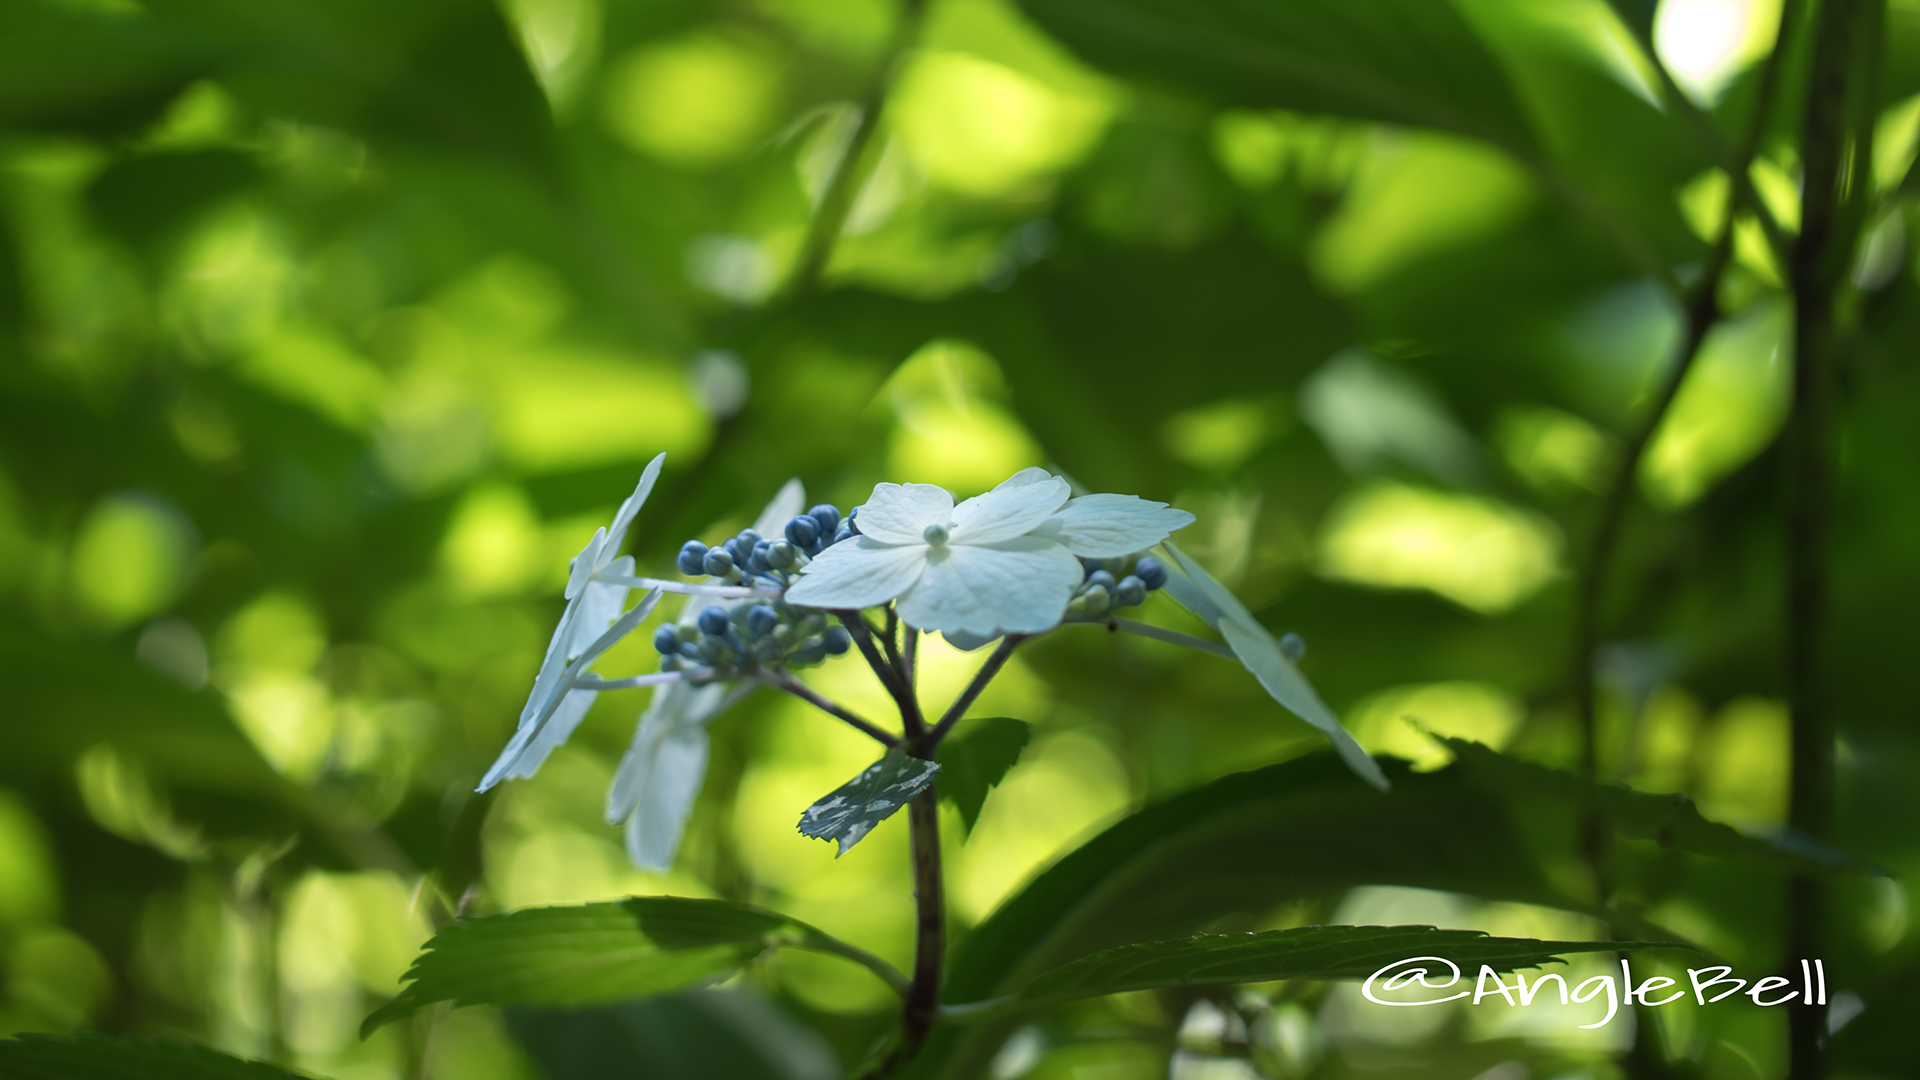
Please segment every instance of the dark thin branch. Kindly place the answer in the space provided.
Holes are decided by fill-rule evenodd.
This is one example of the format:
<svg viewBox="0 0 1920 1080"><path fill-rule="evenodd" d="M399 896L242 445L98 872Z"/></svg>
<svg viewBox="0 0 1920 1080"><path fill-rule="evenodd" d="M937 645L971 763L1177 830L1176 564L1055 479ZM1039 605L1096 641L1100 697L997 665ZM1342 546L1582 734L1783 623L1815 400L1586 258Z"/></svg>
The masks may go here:
<svg viewBox="0 0 1920 1080"><path fill-rule="evenodd" d="M1860 102L1862 67L1870 90L1875 61L1858 55L1862 46L1876 54L1883 48L1873 31L1881 16L1882 0L1823 0L1816 11L1800 153L1803 166L1801 232L1790 270L1794 307L1793 405L1786 433L1786 626L1785 683L1791 718L1791 774L1788 825L1812 840L1831 836L1836 801L1834 760L1837 729L1830 705L1825 644L1829 592L1830 524L1833 496L1833 371L1841 333L1837 302L1856 243L1861 215L1848 213L1847 184L1871 184L1871 164L1848 175L1849 120L1864 113L1862 126L1871 130L1875 102ZM1789 968L1795 959L1821 956L1826 944L1827 895L1819 880L1802 874L1789 880L1786 892L1784 957ZM1826 1074L1827 1019L1825 1006L1798 1000L1789 1006L1789 1076L1794 1080L1818 1080Z"/></svg>
<svg viewBox="0 0 1920 1080"><path fill-rule="evenodd" d="M952 704L937 725L920 740L918 745L925 747L928 755L960 720L986 686L999 672L1016 648L1031 635L1007 634L968 685Z"/></svg>
<svg viewBox="0 0 1920 1080"><path fill-rule="evenodd" d="M914 693L917 701L916 683L917 679L917 656L920 633L915 627L906 626L902 644L902 669L909 691Z"/></svg>
<svg viewBox="0 0 1920 1080"><path fill-rule="evenodd" d="M836 611L835 615L848 631L857 647L887 691L894 699L903 719L904 730L911 735L924 730L924 720L910 686L903 681L895 664L880 653L870 628L862 614L856 611Z"/></svg>
<svg viewBox="0 0 1920 1080"><path fill-rule="evenodd" d="M915 963L912 982L903 1006L901 1056L906 1060L917 1053L937 1015L945 946L945 914L943 872L938 825L938 798L935 786L929 786L915 797L909 807L915 897L917 910Z"/></svg>
<svg viewBox="0 0 1920 1080"><path fill-rule="evenodd" d="M1759 136L1763 133L1764 118L1768 113L1778 66L1772 58L1784 53L1792 27L1799 19L1800 0L1789 0L1782 7L1774 52L1769 58L1756 99L1754 119L1746 142L1736 149L1715 124L1711 115L1680 87L1645 29L1635 35L1642 53L1659 78L1663 99L1685 116L1699 138L1728 175L1732 188L1728 213L1730 221L1734 211L1733 202L1738 201L1754 214L1779 264L1784 268L1790 260L1794 245L1764 200L1760 198L1750 175Z"/></svg>
<svg viewBox="0 0 1920 1080"><path fill-rule="evenodd" d="M1681 345L1645 417L1625 445L1598 512L1576 598L1573 684L1582 737L1581 764L1587 775L1596 775L1598 764L1597 706L1593 662L1601 634L1601 608L1608 578L1642 458L1679 391L1705 339L1720 315L1717 300L1718 287L1730 258L1737 215L1751 197L1751 185L1735 188L1720 230L1700 278L1686 298L1684 335ZM1759 147L1803 0L1786 0L1774 47L1763 67L1753 113L1736 165L1744 176Z"/></svg>
<svg viewBox="0 0 1920 1080"><path fill-rule="evenodd" d="M757 676L765 683L795 696L840 719L890 748L900 745L900 739L815 691L796 677L789 674L781 674L761 669Z"/></svg>

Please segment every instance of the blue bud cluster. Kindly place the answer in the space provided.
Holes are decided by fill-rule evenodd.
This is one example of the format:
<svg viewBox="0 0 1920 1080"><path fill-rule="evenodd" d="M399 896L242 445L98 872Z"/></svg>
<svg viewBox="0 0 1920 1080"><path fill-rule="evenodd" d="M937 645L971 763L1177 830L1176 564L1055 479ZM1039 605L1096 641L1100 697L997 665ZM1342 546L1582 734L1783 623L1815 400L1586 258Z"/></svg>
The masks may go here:
<svg viewBox="0 0 1920 1080"><path fill-rule="evenodd" d="M723 604L709 605L691 623L664 625L656 630L653 644L662 657L662 671L681 671L696 679L735 675L762 667L795 668L811 666L847 652L852 642L845 628L830 624L826 615L817 611L793 608L778 599L750 597Z"/></svg>
<svg viewBox="0 0 1920 1080"><path fill-rule="evenodd" d="M1080 615L1099 616L1143 603L1149 594L1165 585L1168 573L1164 565L1153 556L1123 557L1101 559L1080 559L1086 571L1084 579L1069 603L1069 611Z"/></svg>
<svg viewBox="0 0 1920 1080"><path fill-rule="evenodd" d="M851 642L847 632L816 610L791 607L779 598L752 597L706 607L691 624L661 626L653 641L662 658L662 671L683 671L696 678L715 677L760 667L805 667L848 652ZM690 576L707 576L722 584L773 589L785 589L813 556L857 531L833 504L821 504L787 521L781 537L767 538L750 528L712 547L697 540L687 540L677 556L678 569Z"/></svg>

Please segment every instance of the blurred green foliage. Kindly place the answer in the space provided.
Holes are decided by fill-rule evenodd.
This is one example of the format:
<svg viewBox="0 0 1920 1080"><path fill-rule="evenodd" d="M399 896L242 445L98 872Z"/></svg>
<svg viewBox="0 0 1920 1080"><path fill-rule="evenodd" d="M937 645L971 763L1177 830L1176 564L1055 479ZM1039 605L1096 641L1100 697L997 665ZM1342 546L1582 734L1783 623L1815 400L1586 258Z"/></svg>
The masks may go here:
<svg viewBox="0 0 1920 1080"><path fill-rule="evenodd" d="M1733 188L1711 139L1663 94L1631 27L1601 0L1197 3L1143 0L936 0L899 57L888 0L0 0L0 669L9 687L0 755L0 1033L101 1031L185 1039L334 1078L829 1077L858 1062L893 1022L888 988L844 959L784 951L725 989L584 1012L447 1010L358 1039L426 937L452 913L661 892L765 904L907 967L913 930L904 823L888 822L845 858L792 830L799 811L872 761L864 741L790 701L757 697L716 725L712 770L672 873L632 870L598 802L647 691L610 691L537 780L469 794L510 730L540 657L569 559L657 451L668 470L631 537L642 572L667 573L680 540L731 533L790 475L844 508L882 479L939 482L967 495L1033 463L1197 513L1182 542L1275 629L1306 636L1306 670L1367 748L1436 770L1454 755L1421 732L1472 739L1543 766L1575 767L1573 581L1599 500L1682 326L1665 278L1698 274ZM1290 761L1323 745L1228 661L1070 627L1020 653L974 711L1028 721L1032 740L977 814L947 817L957 1001L996 985L980 958L1035 940L1094 889L1119 920L1041 943L1057 956L1188 930L1409 921L1568 940L1601 934L1572 814L1536 793L1509 805L1412 772L1385 802ZM1750 213L1738 220L1719 325L1650 444L1604 610L1599 779L1693 797L1706 817L1765 834L1786 820L1779 438L1787 407L1791 312L1777 259ZM1909 877L1920 870L1917 713L1903 677L1920 589L1920 337L1909 173L1920 128L1920 6L1901 0L1888 10L1871 215L1848 284L1830 653L1841 733L1839 846ZM974 1040L951 1058L1003 1077L1361 1077L1417 1067L1430 1076L1784 1075L1781 1010L1682 1008L1584 1033L1556 1011L1366 1010L1348 986L1290 982L1231 994L1180 989L1079 1003ZM1920 958L1904 878L1837 883L1827 967L1847 1016L1834 1048L1845 1076L1902 1076ZM1614 906L1758 972L1781 963L1777 871L1623 838L1614 854ZM993 915L1035 873L1120 815L1280 761L1300 786L1287 811L1232 818L1183 857L1202 903L1174 914L1132 908L1120 855L1081 856ZM1630 6L1723 142L1745 131L1778 4L1673 0ZM792 278L877 71L897 75L820 282ZM1784 228L1797 227L1797 110L1766 126L1751 181ZM920 680L930 701L956 693L975 661L929 641ZM886 701L865 671L822 670L820 688L871 715ZM608 671L647 659L644 633L613 652Z"/></svg>

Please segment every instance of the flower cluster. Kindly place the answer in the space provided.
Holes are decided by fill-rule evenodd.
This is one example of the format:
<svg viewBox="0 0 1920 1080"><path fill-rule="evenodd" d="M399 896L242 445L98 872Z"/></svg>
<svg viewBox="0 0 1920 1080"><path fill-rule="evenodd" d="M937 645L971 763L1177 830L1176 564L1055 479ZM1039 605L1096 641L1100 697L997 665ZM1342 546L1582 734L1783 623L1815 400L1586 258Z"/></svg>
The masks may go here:
<svg viewBox="0 0 1920 1080"><path fill-rule="evenodd" d="M941 487L923 484L880 484L857 512L857 531L815 555L785 595L789 604L837 610L859 609L892 602L903 623L969 645L1009 633L1038 634L1059 625L1089 577L1082 559L1128 558L1158 543L1194 520L1191 514L1133 496L1100 493L1073 498L1068 482L1041 469L1029 467L985 494L958 503Z"/></svg>
<svg viewBox="0 0 1920 1080"><path fill-rule="evenodd" d="M923 730L935 745L1020 641L1067 623L1091 623L1227 655L1242 661L1276 700L1326 733L1354 770L1378 786L1386 780L1293 666L1304 648L1295 634L1277 640L1234 598L1169 540L1193 515L1134 496L1105 493L1074 497L1068 481L1037 467L1023 470L988 492L959 502L937 485L883 483L843 516L833 504L806 505L800 481L789 480L750 527L716 545L687 540L674 562L694 583L636 577L634 557L618 555L627 531L658 479L664 456L654 458L608 528L598 530L571 564L566 604L513 737L479 785L482 791L507 778L530 776L572 734L602 690L655 687L609 793L607 821L625 827L628 851L638 865L665 869L671 862L707 767L708 723L762 684L797 695L904 754L899 739L914 735L918 712L901 703L906 735L896 737L814 692L792 672L848 652L858 631L863 654L894 691L911 695L912 633L937 631L963 650L1006 638L941 724ZM645 621L668 591L688 595L683 611L653 632L661 671L607 680L590 671L601 655ZM1225 636L1224 646L1114 615L1162 589ZM885 660L874 650L863 609L886 607ZM908 635L895 651L896 622ZM630 610L629 593L648 590Z"/></svg>

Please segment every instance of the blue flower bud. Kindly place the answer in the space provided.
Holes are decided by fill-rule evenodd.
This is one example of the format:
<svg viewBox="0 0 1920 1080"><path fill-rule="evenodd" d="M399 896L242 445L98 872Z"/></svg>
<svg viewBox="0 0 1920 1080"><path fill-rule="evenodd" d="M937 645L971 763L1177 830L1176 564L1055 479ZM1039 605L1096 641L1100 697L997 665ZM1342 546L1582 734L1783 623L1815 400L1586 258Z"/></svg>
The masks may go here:
<svg viewBox="0 0 1920 1080"><path fill-rule="evenodd" d="M698 640L694 641L682 641L678 651L682 657L689 660L698 660L702 656Z"/></svg>
<svg viewBox="0 0 1920 1080"><path fill-rule="evenodd" d="M1165 585L1168 573L1164 565L1157 559L1151 556L1146 556L1138 560L1133 569L1133 574L1141 579L1149 590L1158 590Z"/></svg>
<svg viewBox="0 0 1920 1080"><path fill-rule="evenodd" d="M808 642L792 652L786 660L789 667L800 667L821 663L825 658L827 651L823 643L817 639Z"/></svg>
<svg viewBox="0 0 1920 1080"><path fill-rule="evenodd" d="M1301 636L1295 632L1289 632L1279 637L1278 646L1281 652L1288 660L1297 662L1306 654L1306 644Z"/></svg>
<svg viewBox="0 0 1920 1080"><path fill-rule="evenodd" d="M835 505L823 503L813 506L808 515L814 518L818 526L819 537L830 537L836 532L842 517Z"/></svg>
<svg viewBox="0 0 1920 1080"><path fill-rule="evenodd" d="M755 542L748 559L748 566L754 571L764 573L772 569L768 556L771 546L770 541L760 540Z"/></svg>
<svg viewBox="0 0 1920 1080"><path fill-rule="evenodd" d="M798 553L796 546L788 541L778 541L770 544L767 552L766 559L770 567L775 570L785 570L793 566L796 560Z"/></svg>
<svg viewBox="0 0 1920 1080"><path fill-rule="evenodd" d="M1100 587L1110 593L1116 588L1116 580L1113 574L1104 569L1099 569L1088 575L1086 585L1090 588L1096 586Z"/></svg>
<svg viewBox="0 0 1920 1080"><path fill-rule="evenodd" d="M858 534L852 525L851 521L846 521L841 523L833 538L832 542L836 544L849 539Z"/></svg>
<svg viewBox="0 0 1920 1080"><path fill-rule="evenodd" d="M703 561L703 568L707 574L717 577L726 577L735 567L735 561L730 552L722 547L715 547L707 551Z"/></svg>
<svg viewBox="0 0 1920 1080"><path fill-rule="evenodd" d="M748 528L742 530L736 537L742 549L749 551L763 539L754 529Z"/></svg>
<svg viewBox="0 0 1920 1080"><path fill-rule="evenodd" d="M705 544L697 540L689 540L680 550L677 560L677 564L682 573L689 576L697 576L705 572L704 561L709 550Z"/></svg>
<svg viewBox="0 0 1920 1080"><path fill-rule="evenodd" d="M712 605L703 610L698 617L698 627L707 634L716 636L725 634L729 627L729 613L725 608L718 605Z"/></svg>
<svg viewBox="0 0 1920 1080"><path fill-rule="evenodd" d="M834 626L825 631L821 640L827 653L836 656L845 654L851 646L851 640L850 635L844 627Z"/></svg>
<svg viewBox="0 0 1920 1080"><path fill-rule="evenodd" d="M780 615L773 607L765 605L755 605L748 613L746 621L747 627L753 634L763 636L771 633L780 622Z"/></svg>
<svg viewBox="0 0 1920 1080"><path fill-rule="evenodd" d="M1100 568L1115 576L1121 575L1125 571L1128 560L1124 557L1108 557L1097 560Z"/></svg>
<svg viewBox="0 0 1920 1080"><path fill-rule="evenodd" d="M676 628L671 625L663 625L656 630L653 640L654 645L657 651L664 655L676 655L679 651L680 641Z"/></svg>
<svg viewBox="0 0 1920 1080"><path fill-rule="evenodd" d="M819 521L810 515L799 515L789 520L784 527L784 536L789 543L802 548L809 547L817 541L822 531Z"/></svg>
<svg viewBox="0 0 1920 1080"><path fill-rule="evenodd" d="M856 535L860 534L860 530L857 524L857 516L861 507L855 506L850 511L842 523L842 527Z"/></svg>
<svg viewBox="0 0 1920 1080"><path fill-rule="evenodd" d="M1148 589L1145 583L1140 577L1130 574L1118 582L1115 592L1115 606L1130 607L1143 603L1147 596Z"/></svg>
<svg viewBox="0 0 1920 1080"><path fill-rule="evenodd" d="M662 672L673 672L681 670L683 663L682 658L677 654L663 657L660 667Z"/></svg>

